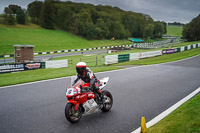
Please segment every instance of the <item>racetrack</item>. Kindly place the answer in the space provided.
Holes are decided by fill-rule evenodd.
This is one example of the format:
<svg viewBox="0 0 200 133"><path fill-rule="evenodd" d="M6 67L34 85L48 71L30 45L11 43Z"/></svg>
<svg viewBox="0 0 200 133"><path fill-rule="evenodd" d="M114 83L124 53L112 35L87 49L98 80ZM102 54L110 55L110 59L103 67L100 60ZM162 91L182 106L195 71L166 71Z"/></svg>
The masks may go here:
<svg viewBox="0 0 200 133"><path fill-rule="evenodd" d="M17 86L1 88L0 91L0 132L5 133L23 133L32 132L43 133L47 132L70 133L70 132L77 133L113 132L120 132L129 133L131 132L140 126L140 121L142 116L145 116L147 122L186 96L200 86L200 55L193 58L186 60L170 63L155 65L138 67L96 74L100 78L107 76L109 76L110 80L106 88L112 93L114 99L114 103L110 112L106 113L99 111L93 114L83 116L79 123L73 124L69 123L65 118L64 113L64 109L67 101L65 95L65 90L68 84L70 84L69 78L60 79Z"/></svg>

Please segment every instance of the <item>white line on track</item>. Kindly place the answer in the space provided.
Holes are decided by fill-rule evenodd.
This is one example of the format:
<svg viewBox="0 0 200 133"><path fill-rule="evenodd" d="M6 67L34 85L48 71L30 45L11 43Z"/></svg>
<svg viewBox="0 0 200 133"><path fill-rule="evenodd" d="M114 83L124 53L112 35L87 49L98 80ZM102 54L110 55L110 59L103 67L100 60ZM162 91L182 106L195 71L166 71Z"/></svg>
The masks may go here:
<svg viewBox="0 0 200 133"><path fill-rule="evenodd" d="M200 87L198 88L190 94L175 104L160 114L147 123L146 126L148 128L159 122L161 120L168 115L173 111L183 104L184 103L193 97L200 92ZM130 132L133 133L140 133L141 129L141 127L140 127L135 130L136 131Z"/></svg>
<svg viewBox="0 0 200 133"><path fill-rule="evenodd" d="M120 71L131 69L134 69L139 68L152 66L159 65L168 64L176 62L178 62L191 59L196 57L199 56L200 56L200 55L195 55L197 56L193 56L188 58L175 61L165 63L157 64L148 65L136 66L128 68L121 69L117 70L106 71L102 72L97 72L96 74L106 73ZM33 84L38 83L51 81L56 80L68 78L72 77L70 76L66 77L65 77L50 79L44 80L31 82L27 83L25 83L14 85L0 87L0 89L4 89L7 88L20 86L25 85Z"/></svg>

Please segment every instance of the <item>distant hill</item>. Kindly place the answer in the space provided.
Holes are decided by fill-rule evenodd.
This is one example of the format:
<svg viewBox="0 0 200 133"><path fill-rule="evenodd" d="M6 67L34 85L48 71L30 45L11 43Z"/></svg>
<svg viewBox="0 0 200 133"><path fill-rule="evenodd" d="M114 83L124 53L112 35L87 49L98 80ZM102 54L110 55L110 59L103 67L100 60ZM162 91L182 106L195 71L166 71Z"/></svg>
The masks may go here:
<svg viewBox="0 0 200 133"><path fill-rule="evenodd" d="M170 25L172 26L167 26L167 35L179 37L182 37L182 33L183 27L181 26Z"/></svg>
<svg viewBox="0 0 200 133"><path fill-rule="evenodd" d="M31 25L22 25L10 26L0 25L0 47L1 47L0 51L0 55L9 54L13 54L13 45L16 44L28 44L35 45L34 52L47 52L59 50L77 49L80 48L89 48L93 47L106 46L115 45L130 44L131 42L127 40L113 40L115 41L107 40L88 40L83 38L64 31L58 30L50 30L41 28L38 26L34 24L29 24Z"/></svg>

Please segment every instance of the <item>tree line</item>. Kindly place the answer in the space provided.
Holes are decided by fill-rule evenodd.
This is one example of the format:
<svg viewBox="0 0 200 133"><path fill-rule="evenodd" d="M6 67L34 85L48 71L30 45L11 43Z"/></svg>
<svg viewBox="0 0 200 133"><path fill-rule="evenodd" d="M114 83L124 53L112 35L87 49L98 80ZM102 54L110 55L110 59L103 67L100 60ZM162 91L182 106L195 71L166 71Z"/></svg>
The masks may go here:
<svg viewBox="0 0 200 133"><path fill-rule="evenodd" d="M183 33L182 31L183 37L184 38L190 41L195 41L200 40L200 13L196 18L192 19L192 21L187 24L183 27Z"/></svg>
<svg viewBox="0 0 200 133"><path fill-rule="evenodd" d="M174 22L172 23L168 23L169 26L172 26L170 25L175 26L184 26L184 24L179 22Z"/></svg>
<svg viewBox="0 0 200 133"><path fill-rule="evenodd" d="M3 17L4 18L2 23L5 24L12 25L16 24L16 22L19 24L25 24L26 22L26 10L21 8L20 6L16 5L9 5L9 6L4 8L4 12Z"/></svg>
<svg viewBox="0 0 200 133"><path fill-rule="evenodd" d="M147 39L148 38L160 37L166 33L166 22L155 21L148 15L140 13L136 13L129 11L125 11L117 7L99 5L95 6L91 4L76 3L68 1L65 2L57 0L45 0L44 2L40 1L36 1L32 2L28 5L27 12L21 10L24 14L29 16L31 22L38 24L42 27L48 29L59 29L73 33L84 37L88 39L109 39L114 37L116 39L125 39L129 37L143 38ZM5 15L7 18L15 16L14 11L8 7L11 12L4 11Z"/></svg>

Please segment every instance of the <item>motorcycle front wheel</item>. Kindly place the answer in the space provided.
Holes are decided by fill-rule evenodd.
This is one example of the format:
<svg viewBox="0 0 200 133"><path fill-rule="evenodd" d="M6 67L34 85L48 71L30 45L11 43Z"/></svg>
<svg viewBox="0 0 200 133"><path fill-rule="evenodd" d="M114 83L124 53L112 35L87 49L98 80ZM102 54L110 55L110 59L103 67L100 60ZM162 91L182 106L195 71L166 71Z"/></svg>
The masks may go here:
<svg viewBox="0 0 200 133"><path fill-rule="evenodd" d="M106 90L103 90L102 92L102 96L101 94L103 102L103 106L101 110L104 112L108 112L111 108L113 104L113 98L110 92Z"/></svg>
<svg viewBox="0 0 200 133"><path fill-rule="evenodd" d="M82 115L82 111L80 107L79 107L77 111L75 111L75 107L74 104L70 103L67 103L65 109L65 116L68 121L72 123L76 123L77 122L81 119Z"/></svg>

